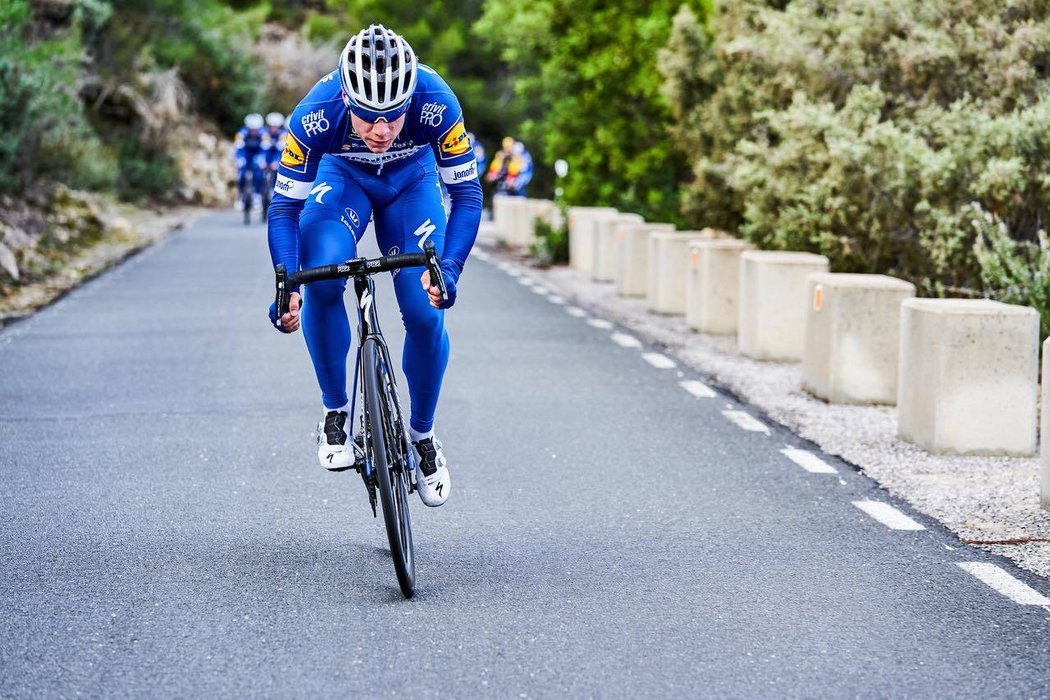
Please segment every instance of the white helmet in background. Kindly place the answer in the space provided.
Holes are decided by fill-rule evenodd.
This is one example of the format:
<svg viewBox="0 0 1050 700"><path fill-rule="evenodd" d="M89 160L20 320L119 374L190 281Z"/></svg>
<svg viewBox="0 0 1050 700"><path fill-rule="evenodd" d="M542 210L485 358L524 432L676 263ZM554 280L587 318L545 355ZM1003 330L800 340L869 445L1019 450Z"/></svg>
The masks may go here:
<svg viewBox="0 0 1050 700"><path fill-rule="evenodd" d="M258 130L262 128L264 124L264 120L261 114L255 113L251 113L244 118L244 126L251 130Z"/></svg>
<svg viewBox="0 0 1050 700"><path fill-rule="evenodd" d="M339 67L340 80L346 103L359 117L372 121L382 118L392 121L407 109L417 83L417 59L411 47L400 35L377 24L373 24L350 39L341 53Z"/></svg>
<svg viewBox="0 0 1050 700"><path fill-rule="evenodd" d="M283 114L276 112L269 112L266 117L266 124L271 127L280 127L284 125L285 119Z"/></svg>

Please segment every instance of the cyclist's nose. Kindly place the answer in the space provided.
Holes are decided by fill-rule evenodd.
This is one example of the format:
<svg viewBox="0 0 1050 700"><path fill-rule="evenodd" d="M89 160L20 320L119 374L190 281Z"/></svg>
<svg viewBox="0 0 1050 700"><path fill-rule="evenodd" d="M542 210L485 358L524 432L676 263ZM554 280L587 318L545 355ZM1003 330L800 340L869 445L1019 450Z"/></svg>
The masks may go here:
<svg viewBox="0 0 1050 700"><path fill-rule="evenodd" d="M390 131L390 124L384 121L380 121L374 125L373 132L374 137L381 140L386 140Z"/></svg>

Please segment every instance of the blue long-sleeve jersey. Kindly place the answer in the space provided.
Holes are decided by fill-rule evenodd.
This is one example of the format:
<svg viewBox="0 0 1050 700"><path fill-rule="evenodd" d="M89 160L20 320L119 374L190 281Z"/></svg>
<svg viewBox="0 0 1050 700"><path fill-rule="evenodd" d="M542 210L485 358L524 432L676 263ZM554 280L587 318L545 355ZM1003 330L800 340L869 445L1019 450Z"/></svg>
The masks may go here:
<svg viewBox="0 0 1050 700"><path fill-rule="evenodd" d="M390 174L434 157L437 170L452 200L442 260L455 262L462 270L476 237L482 211L482 194L475 157L469 143L458 99L442 78L429 67L420 64L417 84L403 127L390 149L382 153L372 153L352 127L348 108L344 104L337 72L333 71L320 80L294 110L287 123L287 140L282 154L269 215L269 243L273 264L283 264L291 272L299 269L299 215L313 187L321 158L338 158L372 176L383 177L385 168Z"/></svg>

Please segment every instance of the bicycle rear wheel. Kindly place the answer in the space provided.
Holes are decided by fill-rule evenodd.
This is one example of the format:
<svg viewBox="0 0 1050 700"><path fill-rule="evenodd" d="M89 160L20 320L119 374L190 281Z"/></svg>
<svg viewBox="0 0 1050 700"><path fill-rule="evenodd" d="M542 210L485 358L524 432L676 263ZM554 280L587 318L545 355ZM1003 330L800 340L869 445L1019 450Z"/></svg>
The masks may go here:
<svg viewBox="0 0 1050 700"><path fill-rule="evenodd" d="M376 339L368 338L362 347L363 403L368 431L366 443L380 497L389 544L400 589L406 598L413 597L415 586L414 553L406 482L410 466L409 445L406 438L394 380L385 349Z"/></svg>

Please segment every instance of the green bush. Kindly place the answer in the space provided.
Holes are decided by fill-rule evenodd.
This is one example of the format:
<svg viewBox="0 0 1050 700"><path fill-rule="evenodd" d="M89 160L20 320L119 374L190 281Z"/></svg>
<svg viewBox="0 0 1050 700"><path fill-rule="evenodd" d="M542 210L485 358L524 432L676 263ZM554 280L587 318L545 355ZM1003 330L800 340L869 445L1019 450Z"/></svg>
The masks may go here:
<svg viewBox="0 0 1050 700"><path fill-rule="evenodd" d="M669 38L670 19L682 0L658 0L642 4L609 3L598 0L543 0L522 4L489 1L475 31L498 49L515 77L516 96L528 109L521 133L539 166L563 157L571 167L563 185L566 201L573 204L612 205L658 220L678 219L678 186L687 172L685 158L675 150L668 129L672 115L660 91L661 81L656 70L656 54ZM707 1L686 0L695 12L705 17Z"/></svg>
<svg viewBox="0 0 1050 700"><path fill-rule="evenodd" d="M569 262L569 237L567 223L559 227L554 227L546 221L536 218L534 225L534 241L530 247L530 251L536 263L543 267L553 264L563 264ZM567 221L567 217L563 216L563 221Z"/></svg>
<svg viewBox="0 0 1050 700"><path fill-rule="evenodd" d="M917 282L926 293L973 293L992 285L975 251L971 201L1003 223L1014 240L1036 244L1050 201L1050 4L1033 0L842 0L836 3L808 0L779 3L746 0L726 4L711 24L714 39L710 41L701 21L684 11L679 14L660 64L676 118L675 135L681 151L690 154L695 179L683 191L683 211L691 223L737 230L762 247L814 250L830 256L835 270L894 273Z"/></svg>
<svg viewBox="0 0 1050 700"><path fill-rule="evenodd" d="M81 43L81 26L103 19L104 11L89 3L71 3L67 17L55 18L56 24L35 21L29 0L4 0L0 6L0 76L0 121L4 126L4 138L0 140L0 168L8 175L0 180L0 192L19 193L39 180L58 180L76 185L102 187L112 183L112 162L91 129L77 93L84 54Z"/></svg>

